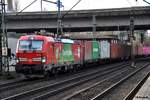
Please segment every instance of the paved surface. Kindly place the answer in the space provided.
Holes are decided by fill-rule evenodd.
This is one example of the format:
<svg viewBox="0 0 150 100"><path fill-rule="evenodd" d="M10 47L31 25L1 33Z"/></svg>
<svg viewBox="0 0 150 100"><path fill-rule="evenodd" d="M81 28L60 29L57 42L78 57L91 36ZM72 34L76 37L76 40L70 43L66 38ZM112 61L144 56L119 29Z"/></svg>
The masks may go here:
<svg viewBox="0 0 150 100"><path fill-rule="evenodd" d="M9 71L15 71L15 67L14 66L10 66L9 69ZM7 71L7 70L8 69L4 70Z"/></svg>
<svg viewBox="0 0 150 100"><path fill-rule="evenodd" d="M133 100L150 100L150 77L149 77L142 87L136 95Z"/></svg>

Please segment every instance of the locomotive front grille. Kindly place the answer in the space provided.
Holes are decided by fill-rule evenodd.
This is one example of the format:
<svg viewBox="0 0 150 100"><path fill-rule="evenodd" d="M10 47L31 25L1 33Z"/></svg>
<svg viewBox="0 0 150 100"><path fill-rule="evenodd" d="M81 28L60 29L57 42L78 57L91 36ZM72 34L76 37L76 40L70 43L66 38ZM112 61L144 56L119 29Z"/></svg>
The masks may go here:
<svg viewBox="0 0 150 100"><path fill-rule="evenodd" d="M19 58L19 61L28 61L28 59L26 58Z"/></svg>
<svg viewBox="0 0 150 100"><path fill-rule="evenodd" d="M32 58L32 61L42 61L42 58L40 57L38 58Z"/></svg>
<svg viewBox="0 0 150 100"><path fill-rule="evenodd" d="M28 58L19 58L19 61L25 61L23 62L30 61L42 61L42 58L40 57L38 58L30 58L32 59Z"/></svg>

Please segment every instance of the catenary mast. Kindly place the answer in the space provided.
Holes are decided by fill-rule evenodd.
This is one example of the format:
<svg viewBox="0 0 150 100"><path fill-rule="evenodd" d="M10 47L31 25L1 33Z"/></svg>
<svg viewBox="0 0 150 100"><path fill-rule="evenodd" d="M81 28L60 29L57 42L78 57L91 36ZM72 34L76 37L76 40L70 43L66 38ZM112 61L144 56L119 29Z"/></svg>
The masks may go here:
<svg viewBox="0 0 150 100"><path fill-rule="evenodd" d="M2 75L3 69L7 69L7 72L9 72L9 68L8 53L8 41L7 37L6 22L6 11L5 7L6 3L5 5L5 0L1 0L0 5L0 20L1 18L0 25L0 49L1 47L0 52L0 72Z"/></svg>

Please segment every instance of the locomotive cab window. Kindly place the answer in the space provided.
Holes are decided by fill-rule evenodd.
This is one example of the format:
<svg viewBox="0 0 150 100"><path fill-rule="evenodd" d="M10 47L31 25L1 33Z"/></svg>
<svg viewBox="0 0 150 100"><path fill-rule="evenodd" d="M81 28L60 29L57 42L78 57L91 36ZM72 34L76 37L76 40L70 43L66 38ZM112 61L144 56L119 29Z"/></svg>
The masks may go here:
<svg viewBox="0 0 150 100"><path fill-rule="evenodd" d="M43 41L41 40L21 40L19 43L19 50L33 51L37 51L35 50L41 51L42 49Z"/></svg>

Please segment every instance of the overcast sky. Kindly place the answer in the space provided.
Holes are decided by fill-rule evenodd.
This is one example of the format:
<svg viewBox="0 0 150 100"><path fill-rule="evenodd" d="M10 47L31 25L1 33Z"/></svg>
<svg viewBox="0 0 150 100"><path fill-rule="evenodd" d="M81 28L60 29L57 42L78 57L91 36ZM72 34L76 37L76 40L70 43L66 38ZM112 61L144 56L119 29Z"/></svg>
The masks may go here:
<svg viewBox="0 0 150 100"><path fill-rule="evenodd" d="M144 2L142 1L144 0L138 0L138 2L135 1L137 0L83 0L73 9L75 10L96 9L114 8L128 7L139 6L148 6L148 4ZM61 0L61 1L64 6L64 10L67 10L71 8L78 0ZM57 6L54 4L48 3L43 1L43 10L50 11L55 11L57 10ZM40 1L42 0L39 0L36 2L27 9L24 11L40 11ZM20 10L22 9L33 1L35 0L17 0L19 1L20 9ZM58 0L51 0L49 1L54 1L54 2ZM150 0L146 0L149 1L150 3Z"/></svg>

